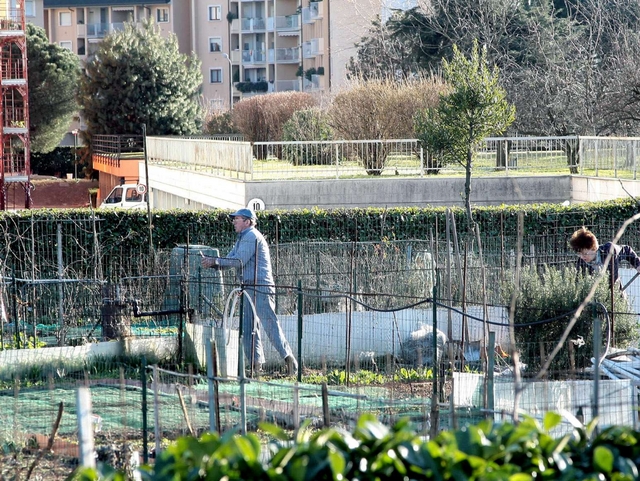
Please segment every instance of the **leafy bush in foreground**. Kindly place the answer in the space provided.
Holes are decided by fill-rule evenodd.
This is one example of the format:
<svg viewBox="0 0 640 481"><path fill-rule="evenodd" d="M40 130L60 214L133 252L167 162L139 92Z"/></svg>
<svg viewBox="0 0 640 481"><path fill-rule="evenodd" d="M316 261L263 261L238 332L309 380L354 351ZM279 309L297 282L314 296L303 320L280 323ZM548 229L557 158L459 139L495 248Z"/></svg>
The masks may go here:
<svg viewBox="0 0 640 481"><path fill-rule="evenodd" d="M276 441L269 446L271 457L263 462L260 439L253 432L244 436L228 433L221 437L209 432L198 439L190 437L181 438L160 455L153 467L143 467L143 480L247 480L252 479L289 481L416 479L493 480L523 481L536 479L553 480L638 480L638 464L640 460L640 433L624 427L613 427L594 435L595 425L583 426L576 421L572 434L554 438L549 432L563 420L557 413L547 413L542 424L530 417L517 424L498 424L488 421L457 431L442 432L434 440L426 440L403 419L392 427L385 426L370 415L362 416L352 432L331 428L313 432L302 428L292 442L282 429L269 425L262 426ZM75 480L125 479L121 473L112 472L101 479L96 471L86 470L73 475Z"/></svg>

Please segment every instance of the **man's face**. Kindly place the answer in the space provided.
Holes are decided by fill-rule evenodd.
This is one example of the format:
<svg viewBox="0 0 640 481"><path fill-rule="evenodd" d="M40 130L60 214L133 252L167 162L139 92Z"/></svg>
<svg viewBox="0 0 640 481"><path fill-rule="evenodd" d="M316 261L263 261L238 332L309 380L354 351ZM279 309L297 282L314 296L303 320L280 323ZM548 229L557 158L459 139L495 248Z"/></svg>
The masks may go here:
<svg viewBox="0 0 640 481"><path fill-rule="evenodd" d="M579 251L578 250L577 254L582 260L589 263L594 261L596 257L596 250L592 250L584 249Z"/></svg>
<svg viewBox="0 0 640 481"><path fill-rule="evenodd" d="M239 233L246 229L250 226L250 220L244 217L240 216L235 216L232 220L233 225L236 233Z"/></svg>

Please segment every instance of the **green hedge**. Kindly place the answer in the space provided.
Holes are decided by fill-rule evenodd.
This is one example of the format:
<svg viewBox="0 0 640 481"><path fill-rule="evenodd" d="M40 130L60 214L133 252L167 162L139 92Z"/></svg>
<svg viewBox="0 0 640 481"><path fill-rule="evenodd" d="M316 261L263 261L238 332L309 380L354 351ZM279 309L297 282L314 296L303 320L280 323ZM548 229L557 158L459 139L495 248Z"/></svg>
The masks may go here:
<svg viewBox="0 0 640 481"><path fill-rule="evenodd" d="M328 210L312 209L289 211L258 211L258 227L273 244L307 241L339 241L343 242L445 238L445 207L425 208L410 207L386 209L378 208L361 208ZM523 213L525 239L534 236L545 236L555 233L563 236L582 225L602 227L596 233L610 238L626 219L638 212L638 206L633 200L623 200L565 206L546 204L518 206L479 207L474 210L475 219L479 224L482 237L488 240L500 238L513 239L517 233L518 213ZM229 210L214 209L202 211L156 211L152 213L152 235L154 248L171 248L178 244L205 244L223 248L234 244L235 234L228 218ZM93 212L99 223L100 240L106 250L112 249L122 252L149 252L149 231L146 211L98 210ZM90 219L92 215L90 209L39 209L0 213L0 229L7 241L26 236L20 229L33 223L74 221L79 218ZM453 208L458 234L464 238L466 218L463 208ZM637 244L638 228L633 225L623 240L632 238L631 245ZM83 247L91 252L91 244Z"/></svg>

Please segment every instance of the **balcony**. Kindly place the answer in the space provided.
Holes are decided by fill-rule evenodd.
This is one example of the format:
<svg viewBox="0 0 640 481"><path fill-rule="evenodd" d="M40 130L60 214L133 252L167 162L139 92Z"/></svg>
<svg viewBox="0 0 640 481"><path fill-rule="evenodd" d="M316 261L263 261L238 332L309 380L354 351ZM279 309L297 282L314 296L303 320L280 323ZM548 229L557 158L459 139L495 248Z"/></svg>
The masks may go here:
<svg viewBox="0 0 640 481"><path fill-rule="evenodd" d="M323 18L323 2L311 2L309 7L302 8L302 16L304 24L309 24L313 23L318 19Z"/></svg>
<svg viewBox="0 0 640 481"><path fill-rule="evenodd" d="M20 37L24 36L24 10L13 8L6 9L8 8L0 8L0 36L5 37Z"/></svg>
<svg viewBox="0 0 640 481"><path fill-rule="evenodd" d="M316 56L316 55L320 55L324 53L324 38L315 38L303 43L302 50L303 48L303 58L312 58Z"/></svg>
<svg viewBox="0 0 640 481"><path fill-rule="evenodd" d="M275 82L274 89L276 92L293 91L301 91L300 85L300 81L296 79L297 80L279 80Z"/></svg>
<svg viewBox="0 0 640 481"><path fill-rule="evenodd" d="M266 55L264 51L252 50L246 50L242 52L242 61L244 64L249 63L265 63L266 59Z"/></svg>
<svg viewBox="0 0 640 481"><path fill-rule="evenodd" d="M293 47L291 48L285 48L269 49L269 62L290 63L299 63L300 53L300 49L297 47Z"/></svg>
<svg viewBox="0 0 640 481"><path fill-rule="evenodd" d="M86 33L87 37L94 38L101 38L105 36L109 33L109 29L110 23L93 23L86 25Z"/></svg>
<svg viewBox="0 0 640 481"><path fill-rule="evenodd" d="M102 38L112 32L124 30L125 24L130 22L118 22L114 23L93 23L85 25L78 25L77 27L78 37L83 37L86 35L87 38ZM136 22L137 27L142 24Z"/></svg>
<svg viewBox="0 0 640 481"><path fill-rule="evenodd" d="M289 30L299 30L300 26L300 17L297 13L293 15L281 16L277 16L275 20L275 26L278 31Z"/></svg>
<svg viewBox="0 0 640 481"><path fill-rule="evenodd" d="M249 18L241 18L241 28L242 32L246 32L263 31L265 30L265 19L258 17L253 17Z"/></svg>
<svg viewBox="0 0 640 481"><path fill-rule="evenodd" d="M322 89L322 83L321 85L322 76L315 74L311 74L311 80L306 79L308 78L303 78L303 85L304 91L318 91Z"/></svg>

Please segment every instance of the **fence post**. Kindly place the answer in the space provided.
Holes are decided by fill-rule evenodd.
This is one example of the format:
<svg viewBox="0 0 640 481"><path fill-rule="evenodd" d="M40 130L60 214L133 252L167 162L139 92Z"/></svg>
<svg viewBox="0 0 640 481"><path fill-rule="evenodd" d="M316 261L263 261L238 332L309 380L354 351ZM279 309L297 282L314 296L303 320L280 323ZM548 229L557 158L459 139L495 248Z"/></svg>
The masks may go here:
<svg viewBox="0 0 640 481"><path fill-rule="evenodd" d="M437 284L435 284L433 288L433 313L432 311L433 318L432 322L433 336L433 367L433 382L431 406L430 435L431 439L435 438L438 432L439 417L438 406L438 375L439 365L437 361L438 357L437 352L437 306L436 302L437 296Z"/></svg>
<svg viewBox="0 0 640 481"><path fill-rule="evenodd" d="M487 373L487 380L486 393L487 405L486 407L488 411L487 417L488 419L493 418L493 414L495 406L494 393L494 371L495 359L496 337L496 333L493 331L489 331L489 341Z"/></svg>
<svg viewBox="0 0 640 481"><path fill-rule="evenodd" d="M119 299L118 286L109 283L102 285L102 301L101 312L102 340L120 339L130 334L130 329L125 324L123 320L123 311L127 305Z"/></svg>
<svg viewBox="0 0 640 481"><path fill-rule="evenodd" d="M148 464L149 457L148 448L148 417L147 383L146 379L147 363L146 356L142 356L141 382L142 396L142 427L143 459L143 463Z"/></svg>
<svg viewBox="0 0 640 481"><path fill-rule="evenodd" d="M244 314L244 285L242 285L240 293L239 322L239 335L238 358L238 377L240 385L240 405L241 427L241 434L245 436L247 423L246 385L244 351L244 335L247 334L243 332ZM253 354L253 341L251 344L251 353L247 355L250 356L250 369L253 374L253 367L254 363ZM248 334L252 336L252 332Z"/></svg>
<svg viewBox="0 0 640 481"><path fill-rule="evenodd" d="M600 365L600 349L602 338L600 318L596 313L596 306L594 302L592 306L594 329L593 327L594 345L593 351L594 361L594 372L593 395L593 403L592 407L593 417L596 418L599 414L599 387Z"/></svg>
<svg viewBox="0 0 640 481"><path fill-rule="evenodd" d="M76 399L77 405L78 435L79 439L80 463L83 467L95 468L94 442L92 421L91 414L91 399L89 387L79 387L77 391L77 395Z"/></svg>
<svg viewBox="0 0 640 481"><path fill-rule="evenodd" d="M302 285L301 280L299 280L297 289L298 291L298 327L297 338L298 350L297 354L298 362L298 367L297 378L298 382L302 382L302 368L303 364L302 353L302 341L303 319L303 302Z"/></svg>
<svg viewBox="0 0 640 481"><path fill-rule="evenodd" d="M328 390L326 382L323 382L321 386L322 403L323 409L323 417L324 427L329 427L331 422L330 417L330 412L328 394Z"/></svg>
<svg viewBox="0 0 640 481"><path fill-rule="evenodd" d="M207 375L209 399L209 418L210 430L211 432L216 431L221 435L221 429L219 415L217 384L215 378L218 374L217 363L217 352L215 339L209 337L206 341L207 367Z"/></svg>
<svg viewBox="0 0 640 481"><path fill-rule="evenodd" d="M154 426L155 448L155 453L156 459L160 455L161 449L161 431L159 419L159 410L160 406L159 399L159 393L158 368L154 363L153 368L153 380L154 408Z"/></svg>

